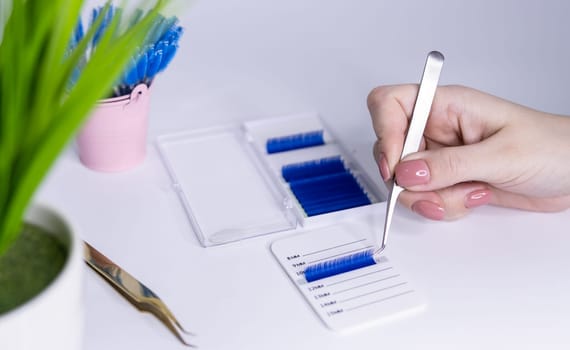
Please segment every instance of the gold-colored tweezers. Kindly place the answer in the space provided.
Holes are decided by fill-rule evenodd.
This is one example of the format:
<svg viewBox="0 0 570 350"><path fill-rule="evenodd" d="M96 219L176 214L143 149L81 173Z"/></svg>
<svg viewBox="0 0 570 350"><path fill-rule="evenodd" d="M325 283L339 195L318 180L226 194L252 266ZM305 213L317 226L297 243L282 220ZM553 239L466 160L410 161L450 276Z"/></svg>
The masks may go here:
<svg viewBox="0 0 570 350"><path fill-rule="evenodd" d="M186 338L195 335L190 332L186 331L177 320L172 313L156 294L143 284L90 245L84 241L84 260L89 266L99 274L136 307L140 310L149 312L156 316L162 323L166 325L173 334L185 345L191 347L197 347L189 342Z"/></svg>

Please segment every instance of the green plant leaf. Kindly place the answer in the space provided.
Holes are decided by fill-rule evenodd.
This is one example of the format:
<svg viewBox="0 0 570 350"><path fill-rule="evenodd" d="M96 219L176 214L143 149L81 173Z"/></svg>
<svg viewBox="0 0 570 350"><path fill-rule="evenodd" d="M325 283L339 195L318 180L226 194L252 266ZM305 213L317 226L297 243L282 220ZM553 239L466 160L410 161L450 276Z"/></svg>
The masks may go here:
<svg viewBox="0 0 570 350"><path fill-rule="evenodd" d="M24 213L34 193L55 160L99 99L106 96L136 50L144 41L147 33L159 13L169 1L161 0L144 2L150 10L143 13L135 12L140 18L134 21L125 18L127 25L121 26L119 22L124 16L116 16L104 33L96 48L87 61L84 54L96 28L96 24L90 28L74 52L69 53L69 44L83 4L83 0L12 0L10 18L3 24L2 39L0 46L0 151L2 155L0 159L0 255L13 242L19 233ZM70 90L67 84L78 64L85 62L80 78Z"/></svg>

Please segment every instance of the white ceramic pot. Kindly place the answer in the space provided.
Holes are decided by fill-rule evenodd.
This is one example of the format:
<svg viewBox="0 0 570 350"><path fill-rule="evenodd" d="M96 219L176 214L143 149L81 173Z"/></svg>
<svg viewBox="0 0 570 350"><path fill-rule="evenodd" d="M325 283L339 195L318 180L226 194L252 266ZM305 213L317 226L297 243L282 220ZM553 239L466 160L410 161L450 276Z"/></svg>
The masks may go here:
<svg viewBox="0 0 570 350"><path fill-rule="evenodd" d="M77 350L82 348L83 313L82 308L82 276L84 269L82 256L83 252L82 243L77 234L67 221L53 209L45 205L32 205L28 210L26 216L26 222L35 224L44 228L55 235L68 249L67 259L62 270L52 283L38 295L19 307L5 314L0 316L0 349L13 350L45 349L54 350Z"/></svg>

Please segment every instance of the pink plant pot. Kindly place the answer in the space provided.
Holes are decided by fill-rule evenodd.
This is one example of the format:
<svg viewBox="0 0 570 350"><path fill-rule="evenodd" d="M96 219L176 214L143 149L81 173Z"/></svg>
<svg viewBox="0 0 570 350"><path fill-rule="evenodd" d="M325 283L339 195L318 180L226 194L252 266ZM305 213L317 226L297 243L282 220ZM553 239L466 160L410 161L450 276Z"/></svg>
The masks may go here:
<svg viewBox="0 0 570 350"><path fill-rule="evenodd" d="M77 135L77 144L80 161L87 167L95 171L108 172L117 172L130 169L140 164L145 158L146 152L150 91L145 84L140 84L128 95L102 100L95 109Z"/></svg>

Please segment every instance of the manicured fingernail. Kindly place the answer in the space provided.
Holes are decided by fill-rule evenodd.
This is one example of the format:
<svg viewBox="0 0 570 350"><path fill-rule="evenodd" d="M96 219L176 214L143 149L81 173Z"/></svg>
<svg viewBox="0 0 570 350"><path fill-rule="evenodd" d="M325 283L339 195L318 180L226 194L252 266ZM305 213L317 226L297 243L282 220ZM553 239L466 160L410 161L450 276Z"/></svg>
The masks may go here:
<svg viewBox="0 0 570 350"><path fill-rule="evenodd" d="M411 208L416 213L429 219L436 220L442 220L445 215L445 209L436 203L424 200L421 200L414 203Z"/></svg>
<svg viewBox="0 0 570 350"><path fill-rule="evenodd" d="M417 185L425 184L429 182L430 178L430 172L426 162L423 160L419 159L417 160L405 161L398 164L395 169L395 174L398 185L406 187Z"/></svg>
<svg viewBox="0 0 570 350"><path fill-rule="evenodd" d="M485 189L481 190L473 191L466 196L464 204L466 208L472 208L483 205L490 203L492 191L488 190L489 189Z"/></svg>
<svg viewBox="0 0 570 350"><path fill-rule="evenodd" d="M380 156L378 164L379 169L381 176L384 181L388 181L389 180L391 176L390 171L387 160L383 152Z"/></svg>

